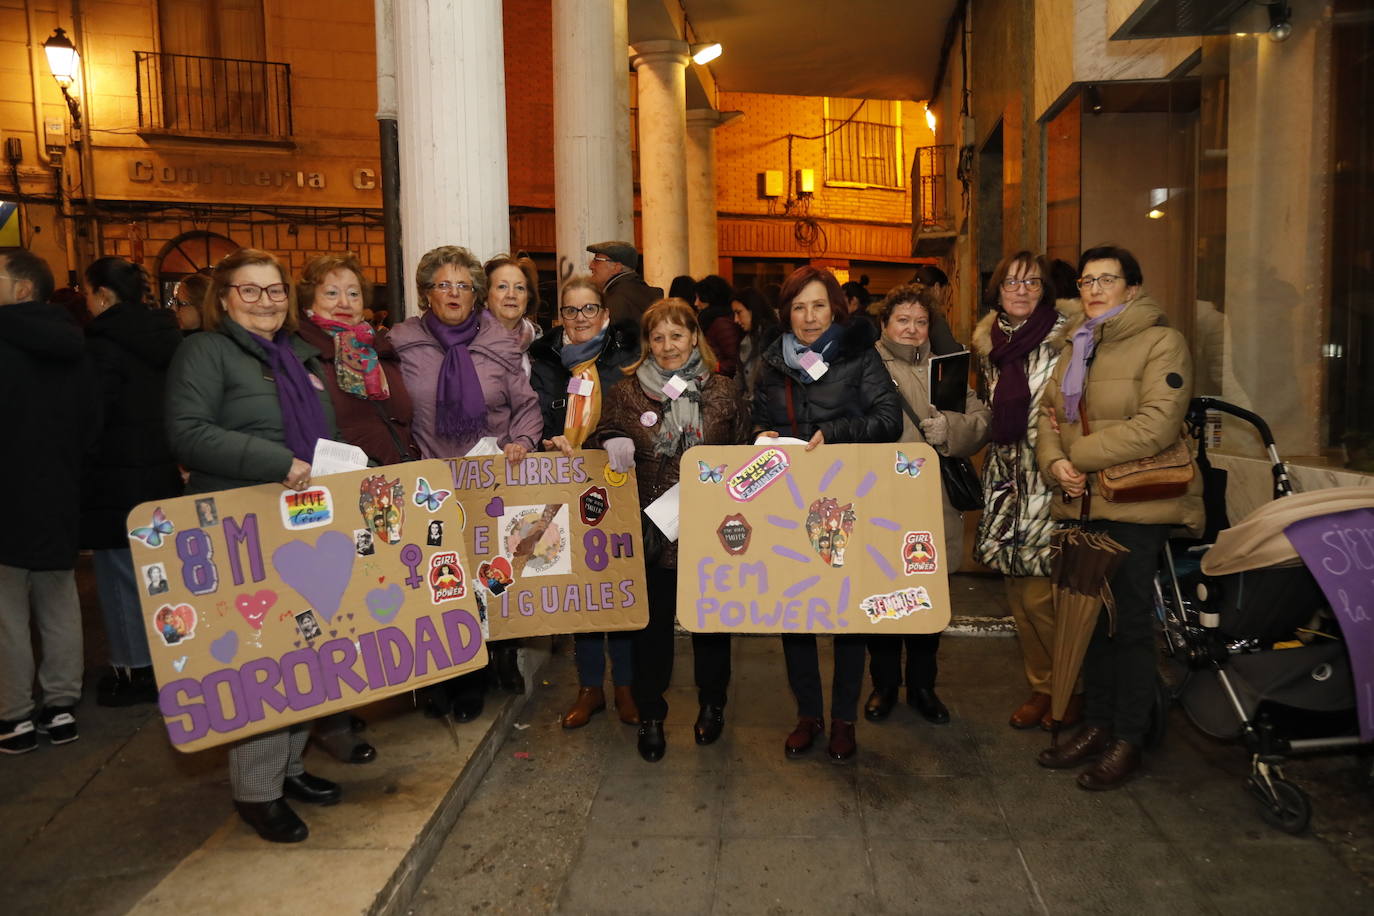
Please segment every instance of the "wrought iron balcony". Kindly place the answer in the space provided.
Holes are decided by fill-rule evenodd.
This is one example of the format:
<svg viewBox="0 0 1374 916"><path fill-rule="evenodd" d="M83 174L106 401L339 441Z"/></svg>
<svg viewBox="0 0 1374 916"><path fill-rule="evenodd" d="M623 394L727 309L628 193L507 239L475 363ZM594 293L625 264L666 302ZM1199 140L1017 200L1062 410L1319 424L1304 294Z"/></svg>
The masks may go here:
<svg viewBox="0 0 1374 916"><path fill-rule="evenodd" d="M136 51L137 94L140 132L153 134L276 142L289 142L293 129L291 105L290 65L286 63Z"/></svg>

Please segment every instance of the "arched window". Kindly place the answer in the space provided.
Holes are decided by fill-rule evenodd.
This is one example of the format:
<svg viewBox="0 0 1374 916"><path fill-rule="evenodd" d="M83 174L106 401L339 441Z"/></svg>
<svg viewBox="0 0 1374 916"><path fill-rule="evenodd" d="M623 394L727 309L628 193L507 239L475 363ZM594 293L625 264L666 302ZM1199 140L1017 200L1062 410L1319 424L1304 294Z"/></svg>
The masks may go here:
<svg viewBox="0 0 1374 916"><path fill-rule="evenodd" d="M160 302L168 302L176 285L183 277L199 272L207 273L219 260L243 246L229 238L206 231L194 231L180 236L167 243L159 257L157 268Z"/></svg>

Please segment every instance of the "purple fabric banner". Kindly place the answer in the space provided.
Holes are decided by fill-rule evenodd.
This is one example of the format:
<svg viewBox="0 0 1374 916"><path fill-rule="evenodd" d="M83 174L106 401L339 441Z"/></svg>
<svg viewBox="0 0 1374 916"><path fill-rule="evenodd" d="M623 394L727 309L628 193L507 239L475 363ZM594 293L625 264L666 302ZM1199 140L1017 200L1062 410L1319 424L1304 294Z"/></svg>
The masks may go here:
<svg viewBox="0 0 1374 916"><path fill-rule="evenodd" d="M1353 678L1356 686L1361 741L1374 741L1374 509L1362 508L1298 521L1285 528L1285 534L1317 580L1336 614L1342 630L1351 662Z"/></svg>

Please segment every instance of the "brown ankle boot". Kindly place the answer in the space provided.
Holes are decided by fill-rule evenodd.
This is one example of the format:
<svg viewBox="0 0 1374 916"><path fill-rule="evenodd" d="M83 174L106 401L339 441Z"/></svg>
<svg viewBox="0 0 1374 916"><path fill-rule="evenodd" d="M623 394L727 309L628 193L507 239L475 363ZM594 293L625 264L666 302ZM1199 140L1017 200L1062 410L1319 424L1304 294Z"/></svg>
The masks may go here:
<svg viewBox="0 0 1374 916"><path fill-rule="evenodd" d="M573 729L585 726L589 721L592 715L605 709L605 696L602 687L581 687L579 691L575 703L562 718L562 727L566 729Z"/></svg>
<svg viewBox="0 0 1374 916"><path fill-rule="evenodd" d="M1090 726L1082 729L1066 743L1045 749L1038 754L1037 759L1040 765L1049 768L1069 768L1092 759L1106 750L1111 743L1110 733L1105 729Z"/></svg>
<svg viewBox="0 0 1374 916"><path fill-rule="evenodd" d="M1027 701L1022 704L1010 717L1010 726L1017 729L1026 729L1035 727L1047 713L1050 707L1051 698L1049 694L1033 692Z"/></svg>
<svg viewBox="0 0 1374 916"><path fill-rule="evenodd" d="M1140 748L1125 741L1119 739L1113 741L1093 766L1078 775L1077 782L1080 787L1087 790L1097 791L1115 789L1122 785L1139 770L1142 760Z"/></svg>
<svg viewBox="0 0 1374 916"><path fill-rule="evenodd" d="M638 711L629 686L615 686L614 691L615 704L620 721L626 724L635 725L639 724Z"/></svg>
<svg viewBox="0 0 1374 916"><path fill-rule="evenodd" d="M1067 706L1063 719L1060 724L1062 729L1077 726L1082 720L1084 698L1082 694L1073 694ZM1040 723L1042 729L1050 732L1053 728L1052 713L1048 707Z"/></svg>

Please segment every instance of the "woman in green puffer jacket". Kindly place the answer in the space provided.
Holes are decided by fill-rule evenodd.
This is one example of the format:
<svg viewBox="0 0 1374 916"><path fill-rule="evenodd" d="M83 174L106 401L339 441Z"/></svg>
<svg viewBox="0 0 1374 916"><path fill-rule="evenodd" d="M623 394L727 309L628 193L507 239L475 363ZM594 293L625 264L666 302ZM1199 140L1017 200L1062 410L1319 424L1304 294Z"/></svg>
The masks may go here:
<svg viewBox="0 0 1374 916"><path fill-rule="evenodd" d="M1009 718L1015 729L1047 725L1053 674L1054 613L1049 583L1052 490L1036 463L1037 421L1042 395L1059 356L1063 328L1079 312L1076 300L1057 300L1047 259L1023 250L1002 260L991 276L985 296L994 309L980 321L973 334L973 347L979 358L993 415L983 471L984 512L977 530L974 559L1004 574L1006 593L1015 620L1031 695ZM1077 723L1082 703L1076 696L1064 721Z"/></svg>

